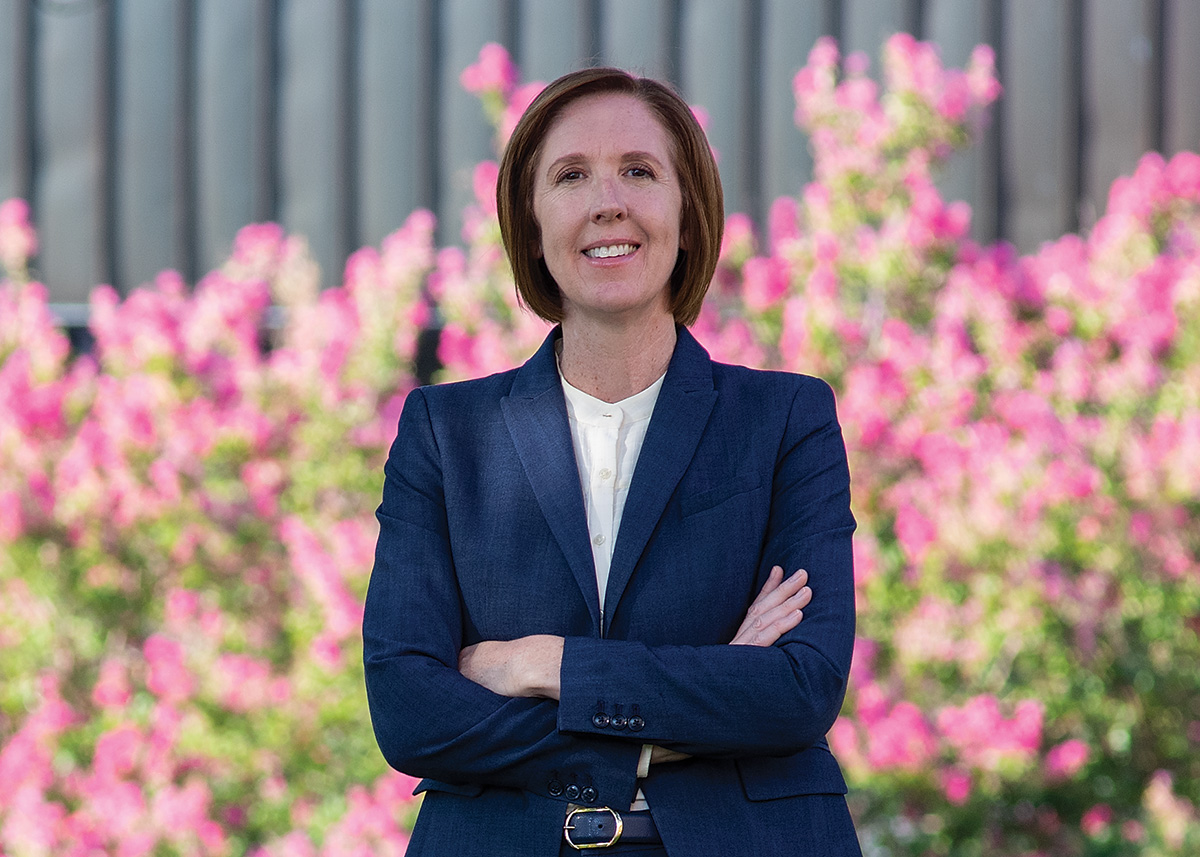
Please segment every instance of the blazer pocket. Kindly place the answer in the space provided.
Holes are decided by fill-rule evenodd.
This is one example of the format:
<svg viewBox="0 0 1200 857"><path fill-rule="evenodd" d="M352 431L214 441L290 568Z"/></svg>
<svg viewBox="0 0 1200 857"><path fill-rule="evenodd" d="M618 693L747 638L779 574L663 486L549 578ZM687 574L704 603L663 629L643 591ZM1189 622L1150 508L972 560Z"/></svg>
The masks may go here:
<svg viewBox="0 0 1200 857"><path fill-rule="evenodd" d="M756 801L815 794L847 794L846 784L836 760L823 741L796 754L785 757L746 757L735 760L744 793L750 801Z"/></svg>
<svg viewBox="0 0 1200 857"><path fill-rule="evenodd" d="M421 780L413 791L413 796L428 791L440 791L467 797L473 797L479 795L483 790L483 785L476 783L448 783L427 778Z"/></svg>
<svg viewBox="0 0 1200 857"><path fill-rule="evenodd" d="M748 493L758 488L760 484L760 479L757 473L742 473L715 488L696 494L685 495L681 497L680 504L682 517L688 517L715 507L738 495Z"/></svg>

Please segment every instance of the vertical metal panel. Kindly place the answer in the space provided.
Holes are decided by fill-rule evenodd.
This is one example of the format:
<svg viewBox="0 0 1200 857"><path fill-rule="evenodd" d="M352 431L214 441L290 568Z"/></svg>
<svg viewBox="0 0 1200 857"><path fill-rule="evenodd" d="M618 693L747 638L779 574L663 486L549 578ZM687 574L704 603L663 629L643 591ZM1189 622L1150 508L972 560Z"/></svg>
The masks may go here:
<svg viewBox="0 0 1200 857"><path fill-rule="evenodd" d="M118 274L117 219L114 215L116 194L115 135L115 103L116 77L114 60L116 36L115 13L111 5L101 4L94 8L94 42L93 73L94 77L92 150L95 178L96 196L92 214L96 240L96 266L100 280L121 288L122 282Z"/></svg>
<svg viewBox="0 0 1200 857"><path fill-rule="evenodd" d="M759 222L764 222L767 211L762 184L763 169L762 156L763 121L762 116L763 102L761 86L764 64L761 48L761 36L764 19L763 0L749 0L744 7L741 40L737 46L741 56L739 64L742 77L741 101L742 117L735 155L742 166L739 190L743 211Z"/></svg>
<svg viewBox="0 0 1200 857"><path fill-rule="evenodd" d="M39 105L34 144L38 152L38 169L34 177L41 245L40 269L56 300L85 301L92 287L102 279L94 214L98 202L94 140L95 118L96 11L73 14L54 13L39 9L35 11L38 42L34 75L35 97Z"/></svg>
<svg viewBox="0 0 1200 857"><path fill-rule="evenodd" d="M979 240L993 240L997 234L996 201L994 191L994 171L999 165L992 162L988 145L976 144L953 158L946 166L938 181L939 188L947 199L972 201L973 235ZM962 68L968 63L973 49L978 44L990 41L990 3L963 4L954 0L931 0L924 11L923 24L926 38L937 44L944 64L948 67ZM998 131L993 121L984 134L994 136Z"/></svg>
<svg viewBox="0 0 1200 857"><path fill-rule="evenodd" d="M339 0L286 0L281 7L280 108L279 169L279 201L281 218L289 229L306 237L322 271L324 285L340 283L344 259L339 259L335 222L339 195L337 153L338 47L336 38Z"/></svg>
<svg viewBox="0 0 1200 857"><path fill-rule="evenodd" d="M1148 85L1148 95L1149 105L1147 113L1151 150L1163 152L1165 129L1165 84L1166 62L1166 0L1152 0L1147 5L1145 20L1150 37L1151 45L1150 79Z"/></svg>
<svg viewBox="0 0 1200 857"><path fill-rule="evenodd" d="M33 206L37 205L34 198L35 152L35 122L37 102L35 96L35 52L36 34L32 0L8 0L13 3L12 20L13 52L11 66L12 96L11 135L2 135L11 141L11 194L25 199Z"/></svg>
<svg viewBox="0 0 1200 857"><path fill-rule="evenodd" d="M440 166L441 186L438 239L442 243L461 243L462 211L474 199L472 181L474 167L481 160L497 157L490 130L477 98L463 90L459 80L462 69L476 61L480 49L486 42L501 40L505 25L506 4L497 0L444 0L440 25L443 60L439 84L442 93L439 136L442 159Z"/></svg>
<svg viewBox="0 0 1200 857"><path fill-rule="evenodd" d="M334 113L335 133L334 167L336 188L333 253L339 267L358 246L358 160L359 80L357 59L359 30L359 0L343 0L337 7L336 24L336 84Z"/></svg>
<svg viewBox="0 0 1200 857"><path fill-rule="evenodd" d="M1200 4L1192 0L1167 0L1164 25L1165 41L1164 120L1163 147L1168 154L1183 150L1200 151L1200 49Z"/></svg>
<svg viewBox="0 0 1200 857"><path fill-rule="evenodd" d="M595 64L598 59L593 52L593 4L588 0L521 0L517 39L521 49L520 63L524 77L528 80L550 81L569 71Z"/></svg>
<svg viewBox="0 0 1200 857"><path fill-rule="evenodd" d="M15 183L18 142L15 132L19 121L18 111L19 97L17 88L22 76L18 62L22 58L19 42L28 35L20 26L19 0L0 0L0 21L10 22L8 27L0 27L0 201L19 194Z"/></svg>
<svg viewBox="0 0 1200 857"><path fill-rule="evenodd" d="M636 73L660 79L673 80L674 69L671 61L674 27L673 4L668 0L605 0L600 11L602 35L602 60L606 64L628 69Z"/></svg>
<svg viewBox="0 0 1200 857"><path fill-rule="evenodd" d="M431 143L436 135L433 91L434 37L431 3L397 3L393 0L366 0L362 6L360 24L360 96L363 107L359 117L359 213L362 242L373 245L397 228L411 210L436 206L436 147Z"/></svg>
<svg viewBox="0 0 1200 857"><path fill-rule="evenodd" d="M908 7L907 0L843 0L842 23L843 30L842 41L843 53L862 52L871 58L872 68L877 69L882 45L889 36L906 28Z"/></svg>
<svg viewBox="0 0 1200 857"><path fill-rule="evenodd" d="M1070 53L1061 48L1071 40L1070 11L1067 0L1011 0L1005 20L1003 67L1007 69L1005 103L1008 121L1003 132L1005 191L1009 204L1006 219L1007 237L1023 250L1033 250L1040 242L1063 233L1068 227L1074 207L1074 191L1070 163L1076 156L1072 132L1077 105L1071 95Z"/></svg>
<svg viewBox="0 0 1200 857"><path fill-rule="evenodd" d="M196 197L196 252L199 271L208 271L220 264L229 254L237 229L257 219L254 204L254 127L255 123L254 8L243 0L205 0L197 6L195 61Z"/></svg>
<svg viewBox="0 0 1200 857"><path fill-rule="evenodd" d="M1084 75L1087 82L1088 142L1087 160L1084 165L1084 186L1081 200L1083 225L1089 226L1106 206L1108 189L1115 178L1130 171L1142 153L1153 146L1153 134L1150 123L1154 58L1154 44L1150 27L1149 0L1121 0L1088 6L1085 27Z"/></svg>
<svg viewBox="0 0 1200 857"><path fill-rule="evenodd" d="M115 209L108 215L118 223L116 234L118 279L128 287L150 282L159 271L176 265L172 215L175 196L172 150L175 131L171 120L175 111L177 47L172 36L175 6L158 0L126 0L119 7L116 50L113 60L119 76L116 98Z"/></svg>
<svg viewBox="0 0 1200 857"><path fill-rule="evenodd" d="M173 166L172 187L173 265L189 283L197 278L195 243L196 212L195 125L195 9L197 0L175 0L174 31L175 58L172 162Z"/></svg>
<svg viewBox="0 0 1200 857"><path fill-rule="evenodd" d="M253 118L253 198L254 220L260 222L280 220L279 197L279 137L280 89L279 82L281 50L280 45L280 0L254 0L252 110Z"/></svg>
<svg viewBox="0 0 1200 857"><path fill-rule="evenodd" d="M748 82L742 47L747 41L747 0L728 2L721 0L697 0L685 6L681 29L682 59L681 77L683 92L690 103L703 108L708 117L707 137L717 153L727 212L747 211L753 207L757 166L750 153L741 152L742 130L746 123L756 123L760 120L744 97Z"/></svg>
<svg viewBox="0 0 1200 857"><path fill-rule="evenodd" d="M795 123L794 77L807 61L808 54L819 37L825 33L824 3L819 0L767 0L764 5L761 36L763 56L761 81L762 93L762 168L763 204L768 207L778 195L796 196L811 177L812 162L807 139Z"/></svg>

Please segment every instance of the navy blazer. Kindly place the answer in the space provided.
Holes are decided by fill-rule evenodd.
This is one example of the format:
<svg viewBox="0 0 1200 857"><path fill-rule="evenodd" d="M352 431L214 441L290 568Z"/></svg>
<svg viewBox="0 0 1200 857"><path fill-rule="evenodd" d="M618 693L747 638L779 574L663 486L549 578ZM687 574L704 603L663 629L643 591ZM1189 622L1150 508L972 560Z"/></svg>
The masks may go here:
<svg viewBox="0 0 1200 857"><path fill-rule="evenodd" d="M831 389L817 378L717 364L682 326L635 469L615 547L602 615L569 423L553 350L557 329L523 367L486 378L418 389L408 395L385 469L379 537L364 616L364 659L370 711L379 746L392 767L423 779L424 799L408 853L448 855L558 855L567 803L628 808L635 793L639 749L647 742L690 753L692 760L654 765L642 785L668 852L683 854L859 854L845 803L845 783L824 738L843 702L853 647L854 608L848 466ZM560 700L502 697L460 675L458 653L466 645L542 633L564 636ZM813 596L802 623L772 647L727 646L772 566L808 569Z"/></svg>

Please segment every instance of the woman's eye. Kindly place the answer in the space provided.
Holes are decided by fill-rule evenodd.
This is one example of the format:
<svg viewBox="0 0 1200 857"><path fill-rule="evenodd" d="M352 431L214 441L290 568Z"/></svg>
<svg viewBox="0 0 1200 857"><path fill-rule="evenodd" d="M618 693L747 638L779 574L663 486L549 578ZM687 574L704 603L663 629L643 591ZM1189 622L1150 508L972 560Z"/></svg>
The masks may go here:
<svg viewBox="0 0 1200 857"><path fill-rule="evenodd" d="M566 170L559 174L556 180L559 183L571 181L576 181L582 178L582 171L574 169Z"/></svg>
<svg viewBox="0 0 1200 857"><path fill-rule="evenodd" d="M632 176L638 178L654 178L654 173L650 168L643 166L632 166L626 171Z"/></svg>

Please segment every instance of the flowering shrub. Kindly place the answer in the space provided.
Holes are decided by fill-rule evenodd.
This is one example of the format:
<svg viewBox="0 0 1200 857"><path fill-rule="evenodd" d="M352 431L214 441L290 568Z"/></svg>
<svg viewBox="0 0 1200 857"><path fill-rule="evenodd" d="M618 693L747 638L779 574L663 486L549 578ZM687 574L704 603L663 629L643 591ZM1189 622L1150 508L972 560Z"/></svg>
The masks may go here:
<svg viewBox="0 0 1200 857"><path fill-rule="evenodd" d="M822 375L837 389L854 482L860 632L846 710L829 737L852 783L851 802L868 855L1169 855L1200 849L1200 349L1200 155L1146 156L1133 175L1114 184L1107 212L1088 236L1067 235L1030 256L970 241L968 207L943 201L933 181L935 166L970 140L998 92L989 49L977 49L966 71L943 70L934 48L900 34L885 47L882 88L823 39L796 78L797 120L812 138L815 180L798 199L777 200L761 243L744 217L730 217L718 275L695 331L716 358ZM465 219L464 250L432 246L432 216L419 211L378 249L362 249L347 262L343 286L320 293L304 244L268 224L244 229L227 264L189 290L171 273L122 300L103 286L91 298L95 354L72 358L28 266L38 246L22 201L0 207L0 503L0 854L402 854L414 811L410 779L385 769L369 731L359 663L358 621L371 558L380 469L412 372L417 333L441 313L443 378L477 376L524 360L547 329L517 305L495 222L495 163L475 173L477 202ZM501 143L540 85L521 86L506 53L490 45L461 81L481 97Z"/></svg>

